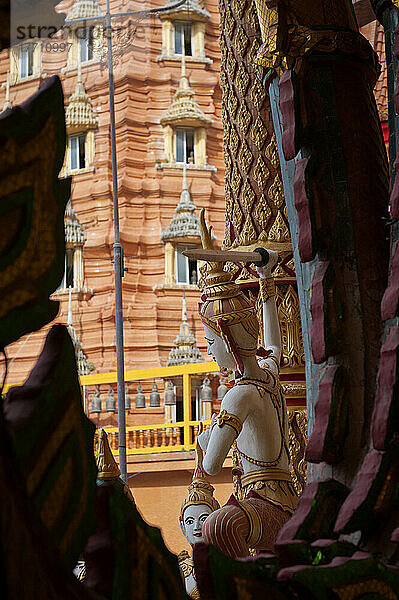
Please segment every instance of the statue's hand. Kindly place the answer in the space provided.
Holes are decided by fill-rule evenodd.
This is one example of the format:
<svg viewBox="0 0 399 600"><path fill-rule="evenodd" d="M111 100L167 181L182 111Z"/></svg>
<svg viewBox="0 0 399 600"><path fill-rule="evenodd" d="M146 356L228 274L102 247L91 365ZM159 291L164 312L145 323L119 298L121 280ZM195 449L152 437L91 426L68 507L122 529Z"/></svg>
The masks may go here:
<svg viewBox="0 0 399 600"><path fill-rule="evenodd" d="M256 268L259 274L261 279L265 279L271 277L271 273L273 269L277 263L279 258L279 256L277 252L272 250L268 250L269 255L269 259L267 265L265 266L259 267L257 266Z"/></svg>

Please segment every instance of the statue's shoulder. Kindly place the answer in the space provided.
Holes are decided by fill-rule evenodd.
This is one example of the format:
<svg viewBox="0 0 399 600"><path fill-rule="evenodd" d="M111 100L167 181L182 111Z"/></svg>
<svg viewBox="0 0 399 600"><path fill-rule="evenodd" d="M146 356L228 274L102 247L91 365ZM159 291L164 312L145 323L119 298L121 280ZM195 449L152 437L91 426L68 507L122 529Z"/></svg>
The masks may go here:
<svg viewBox="0 0 399 600"><path fill-rule="evenodd" d="M236 382L235 384L225 395L222 402L222 407L225 407L227 405L232 405L246 401L252 396L255 390L251 385L247 385L244 381L243 383Z"/></svg>

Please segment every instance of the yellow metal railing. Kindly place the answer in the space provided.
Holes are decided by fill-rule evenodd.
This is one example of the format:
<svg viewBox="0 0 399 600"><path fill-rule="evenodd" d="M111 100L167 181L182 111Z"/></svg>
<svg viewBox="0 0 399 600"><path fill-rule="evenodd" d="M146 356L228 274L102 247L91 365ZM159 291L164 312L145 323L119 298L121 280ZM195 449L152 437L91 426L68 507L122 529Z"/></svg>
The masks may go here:
<svg viewBox="0 0 399 600"><path fill-rule="evenodd" d="M125 382L139 382L147 380L163 379L164 380L176 377L183 377L183 418L180 422L132 426L126 427L127 449L127 455L133 455L185 451L192 450L194 446L193 442L198 431L199 421L192 421L191 400L191 377L196 375L219 372L219 366L214 362L208 363L198 363L169 367L162 367L146 369L131 370L125 371ZM102 374L93 374L80 377L81 384L84 390L89 386L97 386L103 384L111 384L117 381L116 372ZM108 435L114 454L118 454L118 427L104 427ZM205 428L209 425L209 421L204 421Z"/></svg>

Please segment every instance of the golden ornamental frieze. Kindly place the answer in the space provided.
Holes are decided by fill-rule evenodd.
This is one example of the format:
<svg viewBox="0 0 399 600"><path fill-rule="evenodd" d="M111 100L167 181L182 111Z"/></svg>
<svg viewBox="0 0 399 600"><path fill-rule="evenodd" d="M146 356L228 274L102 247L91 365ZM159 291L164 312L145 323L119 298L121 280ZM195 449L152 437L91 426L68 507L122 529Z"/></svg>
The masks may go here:
<svg viewBox="0 0 399 600"><path fill-rule="evenodd" d="M249 148L248 143L243 139L240 150L238 156L238 162L240 166L243 173L248 173L254 161L254 157L252 153Z"/></svg>
<svg viewBox="0 0 399 600"><path fill-rule="evenodd" d="M304 457L304 454L307 442L307 413L305 407L300 409L288 409L289 437L289 444L290 462L292 466L292 478L294 487L298 495L301 495L306 484L306 480L307 464Z"/></svg>
<svg viewBox="0 0 399 600"><path fill-rule="evenodd" d="M251 130L250 137L257 147L259 151L263 151L262 150L268 138L268 132L260 115L258 115L254 126Z"/></svg>
<svg viewBox="0 0 399 600"><path fill-rule="evenodd" d="M279 211L274 222L268 233L268 239L272 241L279 242L288 242L290 239L290 235L289 231L288 226L280 210Z"/></svg>
<svg viewBox="0 0 399 600"><path fill-rule="evenodd" d="M265 200L257 202L254 210L254 218L259 224L262 230L266 231L267 227L272 215L272 211Z"/></svg>
<svg viewBox="0 0 399 600"><path fill-rule="evenodd" d="M273 167L277 169L279 165L279 159L278 152L277 143L274 132L269 143L267 147L266 146L265 154L269 161L273 166Z"/></svg>
<svg viewBox="0 0 399 600"><path fill-rule="evenodd" d="M283 353L283 365L289 367L303 366L305 363L300 314L299 298L297 293L292 285L279 285L277 288L277 297L278 313L280 322Z"/></svg>
<svg viewBox="0 0 399 600"><path fill-rule="evenodd" d="M236 49L239 53L240 55L244 55L245 52L249 43L250 43L250 40L244 29L241 24L237 28L235 36L234 44Z"/></svg>
<svg viewBox="0 0 399 600"><path fill-rule="evenodd" d="M244 186L241 197L241 204L247 214L252 212L254 203L256 199L256 195L250 184L248 180L244 183ZM254 214L255 220L257 215Z"/></svg>
<svg viewBox="0 0 399 600"><path fill-rule="evenodd" d="M244 135L246 135L248 131L251 124L252 119L251 114L247 107L244 103L242 103L238 112L237 117L237 124L239 128Z"/></svg>

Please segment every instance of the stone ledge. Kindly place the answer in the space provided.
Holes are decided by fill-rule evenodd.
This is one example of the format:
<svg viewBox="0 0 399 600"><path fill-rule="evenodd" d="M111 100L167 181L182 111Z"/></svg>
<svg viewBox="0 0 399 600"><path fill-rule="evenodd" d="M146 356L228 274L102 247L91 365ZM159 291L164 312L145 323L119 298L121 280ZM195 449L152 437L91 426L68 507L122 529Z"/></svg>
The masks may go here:
<svg viewBox="0 0 399 600"><path fill-rule="evenodd" d="M217 172L217 168L214 166L208 165L186 164L187 170L194 170L208 172ZM183 170L183 163L175 163L161 162L156 164L156 169L162 169Z"/></svg>
<svg viewBox="0 0 399 600"><path fill-rule="evenodd" d="M213 64L213 60L207 57L186 57L186 64L190 63L205 64ZM181 62L182 58L182 55L160 55L156 58L156 62L164 62L168 61L173 62Z"/></svg>

